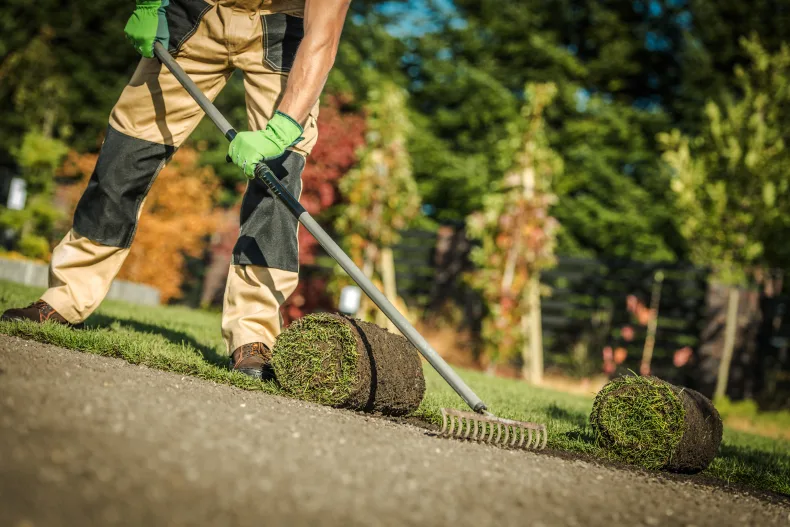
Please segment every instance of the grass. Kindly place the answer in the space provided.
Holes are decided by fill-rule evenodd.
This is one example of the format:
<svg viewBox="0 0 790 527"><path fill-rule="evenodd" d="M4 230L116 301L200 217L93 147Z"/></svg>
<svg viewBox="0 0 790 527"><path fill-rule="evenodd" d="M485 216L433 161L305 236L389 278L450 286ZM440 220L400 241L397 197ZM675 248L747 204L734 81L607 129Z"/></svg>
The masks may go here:
<svg viewBox="0 0 790 527"><path fill-rule="evenodd" d="M723 420L733 428L749 432L755 432L761 435L790 441L790 409L766 412L761 412L755 401L751 400L738 401L734 402L725 397L715 401L715 405Z"/></svg>
<svg viewBox="0 0 790 527"><path fill-rule="evenodd" d="M357 373L359 354L357 350L357 342L350 325L329 314L319 313L304 317L296 321L278 337L274 350L273 366L279 384L286 393L309 401L333 406L340 405L348 400L357 382Z"/></svg>
<svg viewBox="0 0 790 527"><path fill-rule="evenodd" d="M645 377L633 376L626 376L609 383L599 392L594 402L590 420L596 436L597 443L619 460L651 469L661 469L668 465L683 436L685 411L680 397L666 384Z"/></svg>
<svg viewBox="0 0 790 527"><path fill-rule="evenodd" d="M177 307L140 307L117 302L107 302L87 321L85 330L75 331L50 324L0 322L0 333L11 335L81 351L120 358L132 363L199 377L210 381L273 394L282 394L276 383L251 380L242 374L229 372L226 368L227 358L220 334L220 318L218 314ZM594 394L584 397L532 386L518 381L491 377L479 372L459 370L460 374L498 416L547 424L549 435L548 448L607 459L608 454L598 446L588 421ZM703 474L725 482L790 495L790 443L725 428L723 444L720 454ZM427 390L423 402L414 415L439 424L441 406L466 409L463 402L429 365L425 367ZM0 309L26 304L36 299L42 290L0 282Z"/></svg>

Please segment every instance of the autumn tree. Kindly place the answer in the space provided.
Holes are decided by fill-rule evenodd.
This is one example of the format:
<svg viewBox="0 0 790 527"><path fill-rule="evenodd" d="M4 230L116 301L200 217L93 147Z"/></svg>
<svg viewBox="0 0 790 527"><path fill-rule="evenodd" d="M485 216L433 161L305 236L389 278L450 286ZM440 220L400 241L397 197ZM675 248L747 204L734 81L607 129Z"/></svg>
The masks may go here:
<svg viewBox="0 0 790 527"><path fill-rule="evenodd" d="M512 136L522 144L513 166L496 190L485 196L483 210L468 217L468 232L480 244L471 252L471 258L478 268L468 276L471 285L481 293L487 308L487 313L482 323L481 336L484 347L483 352L491 366L519 355L523 358L523 370L534 382L539 382L542 374L542 349L540 319L540 271L554 264L554 250L558 222L548 214L555 198L551 191L552 181L562 170L562 160L548 145L544 112L555 97L556 86L548 84L527 84L525 91L527 100L522 110L523 128Z"/></svg>
<svg viewBox="0 0 790 527"><path fill-rule="evenodd" d="M411 127L406 108L406 94L402 89L391 83L385 81L369 92L366 106L367 118L366 143L360 155L359 165L340 181L340 187L345 203L335 223L336 229L345 239L352 258L362 269L366 276L380 281L389 300L396 303L396 293L392 247L399 242L402 230L406 229L419 214L421 202L417 186L413 178L411 161L407 148L407 142ZM382 325L387 322L378 315L378 322ZM373 306L367 305L363 311L370 311Z"/></svg>

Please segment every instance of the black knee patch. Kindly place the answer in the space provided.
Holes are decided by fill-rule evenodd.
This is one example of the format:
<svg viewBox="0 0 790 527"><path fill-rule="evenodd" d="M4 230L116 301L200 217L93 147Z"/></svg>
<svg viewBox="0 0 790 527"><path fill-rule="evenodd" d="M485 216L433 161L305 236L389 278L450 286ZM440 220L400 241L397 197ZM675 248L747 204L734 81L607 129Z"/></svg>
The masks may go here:
<svg viewBox="0 0 790 527"><path fill-rule="evenodd" d="M250 181L242 202L240 235L233 251L233 265L252 265L297 272L299 267L297 231L298 221L278 199L272 195L267 186L257 178ZM286 154L275 160L266 163L289 192L298 198L301 192L301 175L305 165L305 157L293 151L287 151Z"/></svg>
<svg viewBox="0 0 790 527"><path fill-rule="evenodd" d="M125 248L130 247L135 233L139 209L159 171L175 151L174 147L134 138L118 132L109 126L96 166L86 190L80 200L76 209L74 219L74 229L77 233L103 245Z"/></svg>

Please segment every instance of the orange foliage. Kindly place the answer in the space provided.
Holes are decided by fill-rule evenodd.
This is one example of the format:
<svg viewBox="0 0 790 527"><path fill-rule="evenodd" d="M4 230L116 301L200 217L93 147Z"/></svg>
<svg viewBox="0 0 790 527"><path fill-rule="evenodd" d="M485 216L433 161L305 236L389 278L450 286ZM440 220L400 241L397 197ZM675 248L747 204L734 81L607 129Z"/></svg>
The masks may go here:
<svg viewBox="0 0 790 527"><path fill-rule="evenodd" d="M147 198L131 251L118 277L124 279L153 286L160 291L162 302L181 297L181 287L185 279L185 264L187 256L200 257L208 243L207 236L214 230L219 217L213 209L219 182L212 168L198 166L198 152L185 146L177 152L173 159L160 173ZM96 155L70 152L59 174L61 178L79 178L79 184L61 185L57 199L72 212L88 182L96 161Z"/></svg>

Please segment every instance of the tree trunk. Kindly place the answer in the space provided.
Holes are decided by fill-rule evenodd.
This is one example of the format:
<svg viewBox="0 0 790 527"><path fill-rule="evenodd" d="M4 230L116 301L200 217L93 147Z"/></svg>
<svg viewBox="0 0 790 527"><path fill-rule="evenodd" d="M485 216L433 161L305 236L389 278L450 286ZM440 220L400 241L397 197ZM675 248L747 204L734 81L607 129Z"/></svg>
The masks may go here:
<svg viewBox="0 0 790 527"><path fill-rule="evenodd" d="M530 280L528 295L528 311L521 320L521 327L527 341L522 351L523 365L521 374L533 384L542 384L544 366L543 361L543 351L540 294L540 283L539 276L536 272Z"/></svg>
<svg viewBox="0 0 790 527"><path fill-rule="evenodd" d="M394 305L398 304L397 303L396 274L395 273L393 250L388 247L380 251L380 267L382 278L385 297ZM391 320L387 319L385 321L387 329L394 333L399 333L396 327Z"/></svg>
<svg viewBox="0 0 790 527"><path fill-rule="evenodd" d="M714 400L724 397L726 394L731 362L735 345L735 340L738 323L738 311L740 292L736 287L731 287L728 296L728 302L725 331L725 337L721 361L719 365L718 375L714 395Z"/></svg>
<svg viewBox="0 0 790 527"><path fill-rule="evenodd" d="M651 366L657 328L659 310L660 302L661 288L663 280L663 273L660 271L655 274L653 288L651 295L651 317L648 323L647 337L646 337L640 369L640 375L647 376L651 374Z"/></svg>
<svg viewBox="0 0 790 527"><path fill-rule="evenodd" d="M377 249L372 243L368 243L364 249L362 270L364 275L370 280L374 280L375 266L377 253ZM373 322L370 318L370 311L374 305L367 295L363 295L360 304L359 314L360 318L368 322ZM374 318L376 323L380 324L382 315L376 307Z"/></svg>

